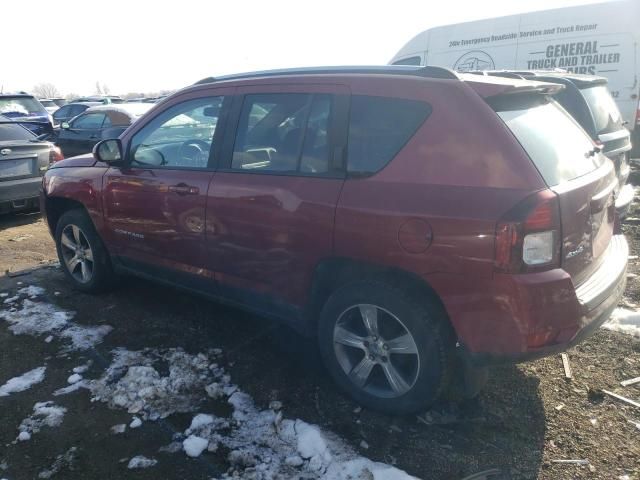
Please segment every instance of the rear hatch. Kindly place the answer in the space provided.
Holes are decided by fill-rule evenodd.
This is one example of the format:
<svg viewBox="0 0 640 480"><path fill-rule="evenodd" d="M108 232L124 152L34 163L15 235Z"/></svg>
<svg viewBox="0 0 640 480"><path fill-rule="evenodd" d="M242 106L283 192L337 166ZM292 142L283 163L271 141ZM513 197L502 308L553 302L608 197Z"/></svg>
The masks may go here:
<svg viewBox="0 0 640 480"><path fill-rule="evenodd" d="M589 136L563 108L542 91L519 93L494 96L487 100L524 148L549 188L556 194L560 212L560 266L572 276L573 282L577 286L599 266L613 234L614 226L614 190L618 183L613 165L599 151Z"/></svg>
<svg viewBox="0 0 640 480"><path fill-rule="evenodd" d="M622 116L607 87L606 80L600 83L580 86L580 91L588 106L593 119L596 133L605 153L614 163L621 187L625 184L630 172L627 155L631 148L630 132L625 128Z"/></svg>

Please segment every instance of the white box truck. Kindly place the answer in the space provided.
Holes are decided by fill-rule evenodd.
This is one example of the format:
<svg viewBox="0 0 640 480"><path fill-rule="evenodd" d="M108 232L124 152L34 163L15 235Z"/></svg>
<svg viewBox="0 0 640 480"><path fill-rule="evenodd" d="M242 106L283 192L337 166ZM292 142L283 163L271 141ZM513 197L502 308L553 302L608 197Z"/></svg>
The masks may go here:
<svg viewBox="0 0 640 480"><path fill-rule="evenodd" d="M640 120L639 104L640 28L640 0L618 0L609 2L534 12L431 28L415 36L393 58L390 63L401 65L435 65L448 67L458 71L506 69L530 70L560 68L571 72L605 76L608 80L610 89L629 128L636 128L636 139L640 130L637 124Z"/></svg>

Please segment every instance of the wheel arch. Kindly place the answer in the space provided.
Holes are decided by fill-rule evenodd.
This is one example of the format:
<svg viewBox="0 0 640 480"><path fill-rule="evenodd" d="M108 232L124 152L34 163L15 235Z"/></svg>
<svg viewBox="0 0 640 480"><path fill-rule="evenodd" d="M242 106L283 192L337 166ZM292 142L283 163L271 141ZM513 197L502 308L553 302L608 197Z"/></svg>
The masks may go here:
<svg viewBox="0 0 640 480"><path fill-rule="evenodd" d="M360 280L378 280L401 286L408 293L419 298L427 298L441 309L453 334L457 339L457 334L450 320L446 309L440 297L430 284L423 278L416 274L399 268L391 267L339 257L331 257L323 260L316 266L313 277L309 299L307 327L310 333L315 333L320 312L323 306L332 293L344 285Z"/></svg>
<svg viewBox="0 0 640 480"><path fill-rule="evenodd" d="M82 210L91 218L88 210L82 202L76 200L63 197L51 197L47 196L45 199L45 217L50 231L52 235L55 235L57 224L62 215L66 212L71 210L78 209Z"/></svg>

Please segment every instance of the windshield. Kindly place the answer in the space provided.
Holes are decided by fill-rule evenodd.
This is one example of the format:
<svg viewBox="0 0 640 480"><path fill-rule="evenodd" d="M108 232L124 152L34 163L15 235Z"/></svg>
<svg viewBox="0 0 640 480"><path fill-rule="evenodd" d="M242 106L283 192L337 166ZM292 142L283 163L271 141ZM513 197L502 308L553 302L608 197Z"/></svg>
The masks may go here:
<svg viewBox="0 0 640 480"><path fill-rule="evenodd" d="M621 115L619 110L609 91L605 85L599 85L599 86L583 89L580 91L587 102L595 123L597 133L606 133L617 130L621 127Z"/></svg>
<svg viewBox="0 0 640 480"><path fill-rule="evenodd" d="M51 100L39 100L40 104L44 106L45 108L50 107L57 107L56 103Z"/></svg>
<svg viewBox="0 0 640 480"><path fill-rule="evenodd" d="M18 124L12 124L0 123L0 142L16 140L31 140L35 138L34 134L25 128ZM0 122L7 121L0 116Z"/></svg>
<svg viewBox="0 0 640 480"><path fill-rule="evenodd" d="M604 157L592 153L594 148L592 141L583 130L555 101L541 103L539 102L513 109L498 111L499 115L519 141L534 163L545 181L551 187L584 175L596 169L605 161Z"/></svg>
<svg viewBox="0 0 640 480"><path fill-rule="evenodd" d="M45 116L47 115L40 103L33 98L29 97L10 97L8 98L0 98L0 114L12 116L12 117L19 116Z"/></svg>

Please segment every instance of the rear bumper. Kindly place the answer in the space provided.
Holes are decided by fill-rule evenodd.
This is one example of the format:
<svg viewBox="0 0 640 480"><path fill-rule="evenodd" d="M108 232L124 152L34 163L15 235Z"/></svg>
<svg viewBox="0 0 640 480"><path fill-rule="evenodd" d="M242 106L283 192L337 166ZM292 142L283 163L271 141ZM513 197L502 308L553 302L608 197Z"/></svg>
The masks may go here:
<svg viewBox="0 0 640 480"><path fill-rule="evenodd" d="M455 312L451 317L459 337L462 353L475 365L485 365L529 361L563 351L584 340L606 321L619 302L625 289L628 254L628 245L623 235L614 235L601 266L576 289L569 275L561 269L538 273L506 276L494 280L492 291L494 312L486 312L487 307L476 304L476 312L468 312L468 320L477 317L475 323L459 323L464 317Z"/></svg>
<svg viewBox="0 0 640 480"><path fill-rule="evenodd" d="M42 177L32 177L24 179L3 181L0 182L0 213L8 213L8 212L34 208L39 205L38 199L42 181Z"/></svg>

